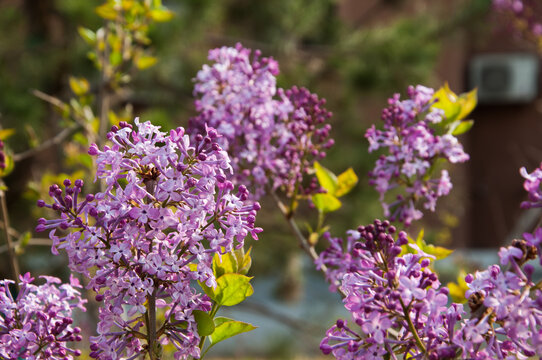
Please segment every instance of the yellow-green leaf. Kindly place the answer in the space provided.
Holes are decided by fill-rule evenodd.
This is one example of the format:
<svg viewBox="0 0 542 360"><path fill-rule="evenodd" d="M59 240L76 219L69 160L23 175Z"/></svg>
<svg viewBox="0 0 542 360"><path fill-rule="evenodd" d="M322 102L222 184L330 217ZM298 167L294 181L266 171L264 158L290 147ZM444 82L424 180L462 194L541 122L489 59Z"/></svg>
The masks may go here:
<svg viewBox="0 0 542 360"><path fill-rule="evenodd" d="M435 260L439 260L443 259L447 257L454 251L440 246L436 246L431 244L427 244L424 242L422 248L421 246L422 251L430 255L431 255L435 256Z"/></svg>
<svg viewBox="0 0 542 360"><path fill-rule="evenodd" d="M213 271L217 279L224 274L233 273L237 273L238 267L236 256L230 252L223 254L215 254L213 258Z"/></svg>
<svg viewBox="0 0 542 360"><path fill-rule="evenodd" d="M454 129L453 128L452 135L457 136L467 132L471 129L474 123L474 121L472 120L461 121Z"/></svg>
<svg viewBox="0 0 542 360"><path fill-rule="evenodd" d="M446 82L444 86L443 86L434 94L433 99L438 100L431 107L436 108L443 110L446 118L444 121L447 124L452 122L456 120L461 111L461 105L457 101L457 95L452 91L450 89Z"/></svg>
<svg viewBox="0 0 542 360"><path fill-rule="evenodd" d="M466 118L473 110L477 104L477 89L474 89L469 92L461 94L458 99L458 103L461 105L461 110L457 117L458 120L462 120Z"/></svg>
<svg viewBox="0 0 542 360"><path fill-rule="evenodd" d="M69 84L71 89L74 93L75 95L80 96L84 95L85 94L89 91L90 86L88 80L84 78L78 78L70 76L69 80Z"/></svg>
<svg viewBox="0 0 542 360"><path fill-rule="evenodd" d="M9 128L11 129L1 129L0 132L0 140L4 141L5 140L12 136L15 133L15 129Z"/></svg>
<svg viewBox="0 0 542 360"><path fill-rule="evenodd" d="M95 12L101 17L108 20L115 20L117 16L117 12L114 7L111 3L104 3L104 4L97 7L96 6Z"/></svg>
<svg viewBox="0 0 542 360"><path fill-rule="evenodd" d="M338 210L342 205L341 201L334 196L327 193L321 194L316 194L312 196L312 200L315 206L319 212L326 213L332 212Z"/></svg>
<svg viewBox="0 0 542 360"><path fill-rule="evenodd" d="M236 305L243 301L248 297L252 295L254 291L252 286L250 283L251 278L240 274L225 274L217 279L217 286L213 291L212 299L217 302L218 305L227 306L231 306Z"/></svg>
<svg viewBox="0 0 542 360"><path fill-rule="evenodd" d="M150 16L154 21L159 22L165 22L169 21L173 18L174 14L173 12L167 9L163 8L157 8L159 9L154 9L150 11Z"/></svg>
<svg viewBox="0 0 542 360"><path fill-rule="evenodd" d="M219 342L242 333L254 330L256 327L251 324L223 317L219 317L215 319L215 330L209 339L212 346Z"/></svg>
<svg viewBox="0 0 542 360"><path fill-rule="evenodd" d="M318 180L321 187L322 187L331 195L335 194L336 189L338 181L336 175L328 169L322 166L318 162L314 161L314 167L316 174Z"/></svg>
<svg viewBox="0 0 542 360"><path fill-rule="evenodd" d="M78 32L81 37L88 45L93 46L96 42L96 33L91 30L87 28L82 27L78 27Z"/></svg>
<svg viewBox="0 0 542 360"><path fill-rule="evenodd" d="M340 197L346 194L351 191L358 182L358 178L353 169L349 168L337 177L337 186L334 194L336 197Z"/></svg>
<svg viewBox="0 0 542 360"><path fill-rule="evenodd" d="M156 64L158 58L151 56L141 55L143 56L139 56L135 62L136 67L141 70L147 69L147 68L151 67Z"/></svg>
<svg viewBox="0 0 542 360"><path fill-rule="evenodd" d="M251 252L251 248L249 248L249 250L245 253L244 254L244 249L241 253L242 257L238 257L238 273L243 274L241 275L246 275L250 269L252 262L250 254ZM241 249L237 250L235 250L237 255L239 251L243 249Z"/></svg>
<svg viewBox="0 0 542 360"><path fill-rule="evenodd" d="M121 64L122 60L122 56L120 52L118 51L112 51L109 57L110 64L114 66L117 66Z"/></svg>

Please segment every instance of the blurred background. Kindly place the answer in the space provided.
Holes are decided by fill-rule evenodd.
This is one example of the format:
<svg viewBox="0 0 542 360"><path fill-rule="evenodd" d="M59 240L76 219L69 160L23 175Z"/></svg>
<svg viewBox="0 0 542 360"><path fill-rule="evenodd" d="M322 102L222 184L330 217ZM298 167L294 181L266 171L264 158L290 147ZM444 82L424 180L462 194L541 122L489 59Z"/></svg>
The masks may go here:
<svg viewBox="0 0 542 360"><path fill-rule="evenodd" d="M492 10L490 0L429 1L425 0L163 0L164 5L175 14L170 21L151 24L148 35L157 64L134 75L130 85L117 95L114 104L124 116L150 120L166 129L187 125L189 117L194 116L193 79L206 60L208 49L240 43L280 62L279 87L287 88L298 84L327 99L327 107L332 113L332 136L337 142L322 163L337 174L351 166L359 176L359 185L343 199L343 208L329 216L333 234L341 237L345 231L383 216L376 191L368 186L367 173L373 167L377 154L368 154L364 131L373 123L378 123L387 99L397 92L404 94L408 85L422 84L437 88L447 81L457 94L479 87L479 105L470 117L475 120L474 128L460 139L472 158L468 163L449 168L455 188L450 196L440 201L438 214L428 214L422 223L413 225L412 234L425 227L427 241L460 250L441 266L444 278L454 280L459 268L472 269L496 258L496 248L533 227L541 214L535 210L521 211L518 204L526 197L518 169L524 165L530 173L542 161L542 103L538 90L540 82L537 43L517 37L512 18ZM102 1L44 0L2 0L0 6L0 128L16 130L6 142L14 154L23 154L5 181L12 235L19 245L31 238L31 245L18 247L22 271L68 277L63 256L52 257L46 241L32 232L38 217L44 216L35 205L37 199L45 198L50 184L84 172L89 158L79 155L77 147L85 144L74 131L65 142L26 152L55 137L67 127L66 119L44 97L43 93L66 102L71 98L70 76L86 77L91 93L97 89L101 76L87 56L90 46L79 36L78 26L96 30L105 22L94 10ZM255 276L255 294L244 308L231 310L237 318L255 323L261 328L209 353L284 359L319 354L318 344L325 331L342 310L337 295L327 292L327 286L304 257L272 201L265 201L257 223L266 230L258 243L252 243L254 256L251 274ZM8 264L0 264L0 277L10 277ZM5 257L7 246L2 241L0 250Z"/></svg>

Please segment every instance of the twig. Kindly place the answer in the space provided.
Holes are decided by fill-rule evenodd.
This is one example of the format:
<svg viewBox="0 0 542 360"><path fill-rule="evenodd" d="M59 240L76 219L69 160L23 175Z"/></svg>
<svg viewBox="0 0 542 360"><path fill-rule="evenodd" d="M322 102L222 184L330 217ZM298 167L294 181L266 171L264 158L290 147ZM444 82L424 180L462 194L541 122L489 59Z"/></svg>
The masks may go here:
<svg viewBox="0 0 542 360"><path fill-rule="evenodd" d="M49 239L41 238L34 238L36 239L31 239L29 240L27 245L40 246L51 246L53 242ZM4 245L0 246L0 254L4 253L4 252L8 251L8 247L7 245ZM16 248L19 246L19 242L18 242L14 244L14 248Z"/></svg>
<svg viewBox="0 0 542 360"><path fill-rule="evenodd" d="M11 236L9 230L9 221L6 202L5 197L5 192L2 190L0 190L0 201L2 213L4 232L8 249L8 256L12 275L18 292L20 289L18 282L20 273L19 266L14 250L13 244L11 240ZM4 185L2 181L0 181L0 185Z"/></svg>
<svg viewBox="0 0 542 360"><path fill-rule="evenodd" d="M308 241L301 232L299 228L290 214L288 210L274 191L270 191L277 205L291 229L298 240L301 247L309 256L315 262L319 257L315 250L313 246L310 245ZM320 269L323 274L327 276L328 270L325 264L321 264ZM338 290L339 294L344 298L346 296L339 287Z"/></svg>
<svg viewBox="0 0 542 360"><path fill-rule="evenodd" d="M58 145L80 128L80 124L76 124L64 129L55 136L45 141L38 146L14 155L12 157L14 162L17 162L33 156L52 146Z"/></svg>
<svg viewBox="0 0 542 360"><path fill-rule="evenodd" d="M294 330L298 331L304 334L311 333L315 335L322 335L322 329L318 325L314 324L308 323L302 319L294 318L290 315L283 314L274 310L267 306L257 303L251 301L247 301L242 304L243 309L245 309L262 315L268 317L289 327Z"/></svg>

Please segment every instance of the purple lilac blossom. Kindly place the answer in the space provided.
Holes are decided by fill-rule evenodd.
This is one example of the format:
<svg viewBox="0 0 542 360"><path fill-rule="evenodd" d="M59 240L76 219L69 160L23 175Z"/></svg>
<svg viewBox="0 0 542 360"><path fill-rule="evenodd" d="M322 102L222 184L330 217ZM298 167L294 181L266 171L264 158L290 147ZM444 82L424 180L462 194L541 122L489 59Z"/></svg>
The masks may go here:
<svg viewBox="0 0 542 360"><path fill-rule="evenodd" d="M499 12L509 16L510 18L510 24L516 34L534 43L540 48L540 41L542 38L542 21L541 17L542 13L542 6L539 0L493 0L493 7Z"/></svg>
<svg viewBox="0 0 542 360"><path fill-rule="evenodd" d="M524 184L524 188L528 193L528 200L521 203L521 208L526 209L538 207L542 207L542 190L540 186L542 179L542 163L539 168L535 169L532 173L528 173L525 167L521 167L520 172L521 176L525 178Z"/></svg>
<svg viewBox="0 0 542 360"><path fill-rule="evenodd" d="M225 47L210 50L208 59L214 62L211 66L206 65L197 73L194 95L198 97L195 103L199 115L189 121L190 134L201 133L205 125L216 128L223 136L218 143L230 154L234 171L233 181L237 184L247 184L253 191L253 196L256 200L269 190L283 189L289 197L297 191L308 193L320 190L310 184L306 189L301 188L303 177L311 170L314 159L319 159L325 156L325 150L333 145L333 140L329 139L330 126L325 123L332 114L324 108L325 101L310 93L307 89L294 87L286 91L276 87L276 76L279 71L278 64L274 59L262 57L257 49L251 59L251 51L238 44L235 48Z"/></svg>
<svg viewBox="0 0 542 360"><path fill-rule="evenodd" d="M326 354L332 354L338 359L377 359L403 357L430 359L522 359L542 353L542 292L539 284L533 282L534 267L526 262L536 258L539 254L542 232L540 228L533 234L524 234L525 240L514 240L511 246L500 250L501 265L507 265L507 270L495 264L485 271L467 275L466 279L469 289L466 293L471 314L467 316L461 304L448 304L448 289L440 286L437 275L430 270L431 256L414 247L418 254L407 253L401 256L401 246L408 242L406 234L402 231L394 238L396 230L389 222L376 220L373 225L363 226L350 232L346 241L326 236L332 246L321 253L316 266L326 265L328 269L328 279L335 289L338 285L345 295L343 300L346 308L353 316L350 322L340 319L327 332L319 347Z"/></svg>
<svg viewBox="0 0 542 360"><path fill-rule="evenodd" d="M435 177L435 165L440 160L446 160L451 163L465 162L470 158L456 138L450 134L438 135L433 126L444 119L443 111L432 107L434 90L419 85L408 89L408 99L400 101L400 95L396 94L388 100L389 106L383 110L382 117L384 123L383 130L378 130L374 125L368 129L365 135L369 142L369 152L384 148L387 152L377 160L375 168L369 173L370 183L380 193L380 199L386 217L393 221L399 221L408 226L412 221L420 219L423 215L417 204L422 201L425 209L434 211L437 199L449 193L452 186L447 170L443 170ZM385 195L391 191L398 192L395 200L388 202Z"/></svg>
<svg viewBox="0 0 542 360"><path fill-rule="evenodd" d="M20 359L52 359L57 360L72 359L82 353L68 346L68 342L81 342L80 328L72 327L73 319L72 312L76 307L84 311L86 300L81 299L79 290L76 289L81 287L77 278L71 277L70 284L62 284L59 278L48 276L41 276L46 282L41 285L33 284L34 279L27 272L24 276L20 276L20 291L14 299L8 285L15 282L8 280L0 281L0 358L13 360Z"/></svg>
<svg viewBox="0 0 542 360"><path fill-rule="evenodd" d="M4 143L1 139L0 141L0 170L4 170L6 167L6 156L4 150Z"/></svg>
<svg viewBox="0 0 542 360"><path fill-rule="evenodd" d="M105 191L81 198L83 182L79 179L73 184L68 180L64 181L64 191L57 185L50 186L50 194L54 201L51 206L40 200L37 206L48 207L60 213L60 218L50 220L40 219L36 231L51 229L49 236L53 241L52 251L56 254L62 249L68 253L70 270L79 272L90 278L89 285L96 293L96 299L102 302L99 315L98 335L91 339L91 357L101 359L134 359L147 350L144 340L150 341L145 320L151 298L165 311L165 320L157 325L160 344L171 343L176 348L175 359L200 356L199 341L193 310L210 311L211 300L192 286L195 280L215 287L216 281L211 268L213 255L242 247L245 237L250 233L255 240L261 229L253 226L259 203L245 204L249 195L246 187L240 186L236 192L232 183L225 178L232 170L228 155L217 142L219 136L214 128L206 128L206 134L196 136L193 143L180 127L165 134L149 122L141 123L136 118L135 129L129 124L121 123L119 127L114 126L108 136L113 145L100 150L93 144L88 153L96 157L97 167L96 177L105 182Z"/></svg>

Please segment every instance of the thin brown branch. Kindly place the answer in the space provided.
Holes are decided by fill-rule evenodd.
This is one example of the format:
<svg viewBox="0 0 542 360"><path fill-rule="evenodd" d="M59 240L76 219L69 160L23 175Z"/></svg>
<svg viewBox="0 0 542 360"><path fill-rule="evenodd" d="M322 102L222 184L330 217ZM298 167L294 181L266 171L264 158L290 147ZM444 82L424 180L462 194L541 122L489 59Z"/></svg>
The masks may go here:
<svg viewBox="0 0 542 360"><path fill-rule="evenodd" d="M19 153L13 155L13 161L16 162L32 157L38 154L51 146L55 146L61 144L64 140L70 136L80 128L80 124L76 124L64 129L52 138L48 139L39 145L35 147Z"/></svg>
<svg viewBox="0 0 542 360"><path fill-rule="evenodd" d="M51 246L53 242L49 239L43 238L36 238L34 239L30 239L27 244L27 246ZM3 253L8 251L8 246L6 245L2 245L4 246L0 246L0 254L4 254ZM19 247L20 246L19 242L17 242L13 244L15 249Z"/></svg>
<svg viewBox="0 0 542 360"><path fill-rule="evenodd" d="M4 232L8 249L8 257L12 274L13 279L15 282L17 290L18 291L20 290L18 282L20 273L18 261L15 254L13 244L11 240L9 221L5 196L5 192L2 190L0 190L0 204L2 212L2 217ZM0 181L0 186L4 183Z"/></svg>
<svg viewBox="0 0 542 360"><path fill-rule="evenodd" d="M294 220L287 208L282 202L278 196L274 191L270 191L278 207L298 241L301 247L310 258L315 262L319 257L316 251L313 246L309 243L308 239L304 236ZM321 264L320 269L323 274L327 276L328 268L323 264ZM344 299L345 295L339 287L338 290L339 293Z"/></svg>

